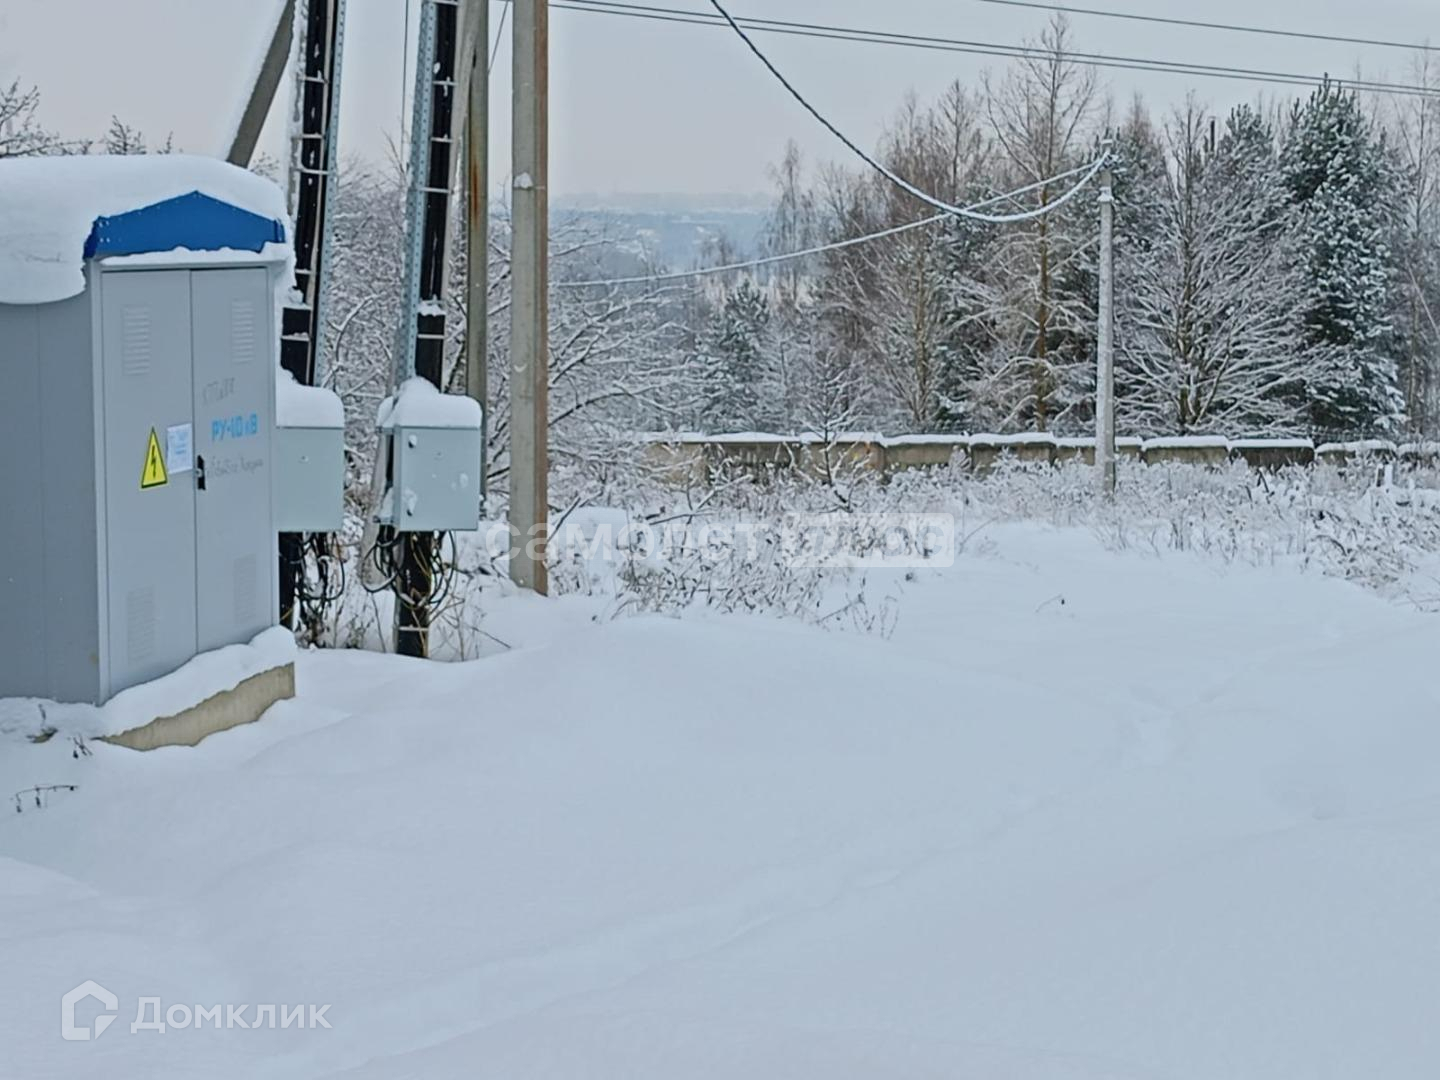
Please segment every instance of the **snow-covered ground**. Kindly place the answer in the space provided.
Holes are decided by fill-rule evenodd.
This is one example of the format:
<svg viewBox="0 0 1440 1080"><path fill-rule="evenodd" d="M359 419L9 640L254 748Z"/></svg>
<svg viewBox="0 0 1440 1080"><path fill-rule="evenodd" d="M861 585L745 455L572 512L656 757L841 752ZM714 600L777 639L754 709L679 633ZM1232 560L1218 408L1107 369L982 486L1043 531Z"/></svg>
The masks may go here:
<svg viewBox="0 0 1440 1080"><path fill-rule="evenodd" d="M468 664L432 665L354 651L304 655L297 699L196 749L137 754L100 745L78 758L70 741L0 744L0 794L37 784L77 783L0 817L0 1069L4 1077L686 1078L787 1077L1019 1080L1434 1080L1440 1060L1440 621L1331 577L1172 553L1109 552L1090 531L1004 523L972 542L953 568L880 583L899 615L890 637L824 631L792 620L712 615L595 619L601 600L503 601L487 614L486 631L510 647ZM129 1030L143 996L170 1006L279 1006L276 1029ZM61 1040L60 998L87 979L118 996L115 1023L92 1042ZM327 1028L278 1027L285 1005L328 1005Z"/></svg>

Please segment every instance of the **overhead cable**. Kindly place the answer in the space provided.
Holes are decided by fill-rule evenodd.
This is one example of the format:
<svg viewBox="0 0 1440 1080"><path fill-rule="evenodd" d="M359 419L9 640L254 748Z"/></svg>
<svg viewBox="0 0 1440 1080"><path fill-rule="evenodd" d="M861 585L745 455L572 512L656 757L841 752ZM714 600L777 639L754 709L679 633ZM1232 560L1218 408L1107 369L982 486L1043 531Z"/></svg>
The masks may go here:
<svg viewBox="0 0 1440 1080"><path fill-rule="evenodd" d="M1034 210L1002 215L983 214L966 207L955 206L938 199L901 177L863 149L846 135L809 102L759 48L718 0L709 1L752 52L798 103L868 166L902 190L937 210L970 220L994 224L1003 224L1024 221L1053 212L1076 195L1104 165L1109 155L1103 155L1093 163L1088 173L1071 189L1054 201Z"/></svg>
<svg viewBox="0 0 1440 1080"><path fill-rule="evenodd" d="M487 76L491 73L503 39L505 24L510 8L508 3L502 8L494 43L489 56L486 70Z"/></svg>
<svg viewBox="0 0 1440 1080"><path fill-rule="evenodd" d="M716 275L781 263L876 241L935 224L956 216L948 210L928 217L861 236L816 246L802 250L717 266L685 271L607 279L554 282L552 288L567 288L604 287L667 282ZM1097 167L1097 163L1087 163L1077 167L1033 183L969 205L964 209L972 211L1010 200L1084 173L1087 177L1068 193L1066 199L1086 183ZM1029 216L1040 216L1061 204L1057 199L1034 211ZM1105 162L1103 155L1098 164Z"/></svg>
<svg viewBox="0 0 1440 1080"><path fill-rule="evenodd" d="M1039 2L1035 0L977 0L977 2L1016 8L1021 8L1193 28L1310 40L1326 42L1430 52L1440 52L1440 46L1294 30L1212 22L1179 18Z"/></svg>
<svg viewBox="0 0 1440 1080"><path fill-rule="evenodd" d="M1085 67L1183 75L1310 88L1328 78L1333 85L1363 92L1400 96L1437 97L1440 91L1433 87L1321 75L1097 53L1066 52L1057 58ZM934 51L1015 59L1056 59L1056 53L1038 46L1016 45L741 16L735 20L743 27L760 32L817 39L896 46ZM727 26L720 16L705 12L607 0L552 0L552 9L636 18L681 25Z"/></svg>

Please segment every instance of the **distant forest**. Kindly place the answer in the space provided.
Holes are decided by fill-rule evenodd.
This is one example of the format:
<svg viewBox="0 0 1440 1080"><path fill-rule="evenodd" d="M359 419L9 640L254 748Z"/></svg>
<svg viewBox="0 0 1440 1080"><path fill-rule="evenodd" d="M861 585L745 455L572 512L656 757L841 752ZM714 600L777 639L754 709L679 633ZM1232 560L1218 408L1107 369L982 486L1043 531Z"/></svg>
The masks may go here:
<svg viewBox="0 0 1440 1080"><path fill-rule="evenodd" d="M1295 99L1264 98L1217 116L1196 92L1166 110L1108 96L1093 70L1073 60L1069 25L1057 16L1034 43L1039 50L968 86L957 81L935 100L903 99L873 152L886 167L944 202L968 204L1065 173L1111 150L1116 202L1116 341L1118 426L1124 435L1300 435L1421 439L1440 437L1440 75L1428 53L1417 54L1405 82L1436 90L1435 96L1362 94L1328 82ZM1048 216L1003 226L947 217L876 240L766 267L695 278L663 278L696 267L674 244L646 244L629 207L623 215L558 214L552 237L552 443L561 458L602 459L637 431L1087 432L1093 424L1099 208L1094 183ZM400 278L404 180L397 165L351 162L341 178L323 374L363 419L387 390ZM809 168L792 144L773 167L774 200L756 236L738 246L704 222L702 266L800 251L934 217L934 210L864 166ZM119 121L94 145L67 141L41 125L39 93L18 83L0 89L0 154L164 151ZM502 207L491 229L491 467L503 478L507 438L508 223ZM463 386L464 311L459 290L452 290L449 379ZM1041 186L998 207L1027 210L1057 200L1074 178ZM467 254L457 241L451 273L459 283ZM609 285L615 276L655 279Z"/></svg>

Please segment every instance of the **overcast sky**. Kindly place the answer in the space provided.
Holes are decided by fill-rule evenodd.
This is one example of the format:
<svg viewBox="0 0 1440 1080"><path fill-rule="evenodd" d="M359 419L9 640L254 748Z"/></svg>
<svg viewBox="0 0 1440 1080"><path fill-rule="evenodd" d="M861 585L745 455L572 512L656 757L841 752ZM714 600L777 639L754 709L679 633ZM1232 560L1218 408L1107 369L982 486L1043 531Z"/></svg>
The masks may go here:
<svg viewBox="0 0 1440 1080"><path fill-rule="evenodd" d="M842 159L846 152L786 95L732 34L718 30L555 9L552 19L552 189L558 197L585 192L751 193L767 189L767 168L793 135L811 162ZM172 132L179 148L215 153L235 115L265 39L275 0L0 0L0 80L37 84L43 94L43 122L70 135L100 135L113 113L155 137ZM870 145L907 90L932 96L954 77L975 84L983 67L1004 65L998 59L762 34L758 39L780 67L843 129ZM1405 76L1410 55L1393 50L1176 28L1075 15L1076 46L1087 51L1301 72ZM1423 42L1440 28L1436 0L1209 0L1091 0L1082 6L1299 29L1330 34ZM734 13L1016 44L1039 33L1044 13L960 0L731 0ZM349 0L341 150L376 156L400 129L404 0ZM1155 107L1168 106L1193 87L1213 106L1224 107L1268 89L1259 85L1172 75L1106 71L1102 83L1120 100L1140 91ZM493 75L492 160L499 176L508 168L509 20ZM703 0L664 0L663 6L710 10ZM266 149L280 153L278 115L267 135ZM504 5L492 4L492 31Z"/></svg>

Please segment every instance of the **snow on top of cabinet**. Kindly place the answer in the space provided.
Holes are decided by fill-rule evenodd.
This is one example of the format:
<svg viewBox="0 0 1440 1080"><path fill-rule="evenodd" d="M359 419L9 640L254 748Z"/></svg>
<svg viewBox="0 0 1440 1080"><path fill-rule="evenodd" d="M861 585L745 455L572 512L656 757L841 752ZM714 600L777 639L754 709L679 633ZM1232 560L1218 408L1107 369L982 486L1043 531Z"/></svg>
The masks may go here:
<svg viewBox="0 0 1440 1080"><path fill-rule="evenodd" d="M284 242L288 220L283 192L269 180L217 159L178 154L166 155L40 157L0 161L0 303L29 304L56 302L81 293L85 287L83 261L93 255L124 255L187 248L196 251L231 249L258 251L267 243Z"/></svg>
<svg viewBox="0 0 1440 1080"><path fill-rule="evenodd" d="M330 389L299 384L289 372L280 367L276 374L276 423L278 427L338 429L344 427L344 414L343 405L338 395Z"/></svg>
<svg viewBox="0 0 1440 1080"><path fill-rule="evenodd" d="M377 414L377 425L382 429L401 427L479 430L482 423L482 411L478 402L468 396L442 393L427 380L419 376L408 379L401 387L398 394L383 401Z"/></svg>

